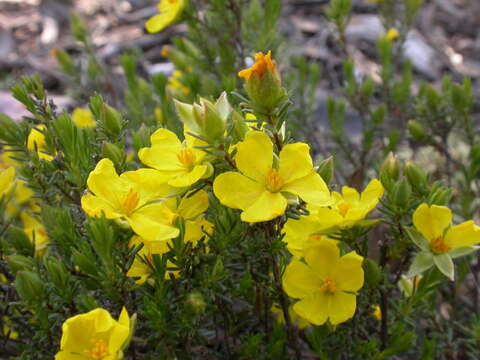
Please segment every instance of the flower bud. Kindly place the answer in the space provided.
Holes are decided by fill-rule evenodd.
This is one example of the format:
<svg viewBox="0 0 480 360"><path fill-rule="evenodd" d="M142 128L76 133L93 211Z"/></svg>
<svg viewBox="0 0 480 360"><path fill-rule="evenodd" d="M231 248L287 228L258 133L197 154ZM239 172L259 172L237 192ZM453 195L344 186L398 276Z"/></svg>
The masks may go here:
<svg viewBox="0 0 480 360"><path fill-rule="evenodd" d="M413 139L420 142L421 141L425 140L427 135L426 134L424 127L418 122L414 120L409 120L407 125L409 132Z"/></svg>
<svg viewBox="0 0 480 360"><path fill-rule="evenodd" d="M186 304L187 308L195 314L200 315L204 313L206 309L206 304L203 296L200 292L196 291L194 291L187 295Z"/></svg>
<svg viewBox="0 0 480 360"><path fill-rule="evenodd" d="M100 120L102 124L105 131L106 131L110 138L115 139L119 137L121 133L123 125L122 115L116 110L103 102L101 109Z"/></svg>
<svg viewBox="0 0 480 360"><path fill-rule="evenodd" d="M255 55L255 63L249 68L242 70L237 75L245 80L245 89L249 97L253 102L255 104L268 110L272 110L277 106L285 99L286 95L285 89L281 87L281 81L280 76L277 70L275 61L271 59L271 50L265 56L261 51Z"/></svg>
<svg viewBox="0 0 480 360"><path fill-rule="evenodd" d="M321 162L318 167L317 172L320 175L327 185L330 184L333 178L334 174L334 162L333 157L329 157Z"/></svg>
<svg viewBox="0 0 480 360"><path fill-rule="evenodd" d="M52 49L50 53L55 57L62 70L67 74L70 75L74 75L76 72L75 66L73 61L71 57L68 53L61 49Z"/></svg>
<svg viewBox="0 0 480 360"><path fill-rule="evenodd" d="M17 292L22 299L27 302L34 302L39 301L43 298L44 294L44 286L42 281L37 274L31 271L19 271L16 276L15 283L15 287Z"/></svg>
<svg viewBox="0 0 480 360"><path fill-rule="evenodd" d="M85 43L87 42L87 28L84 21L78 16L76 14L72 14L70 19L71 23L71 30L76 40Z"/></svg>
<svg viewBox="0 0 480 360"><path fill-rule="evenodd" d="M65 266L57 259L53 257L44 259L44 264L49 274L52 281L57 288L62 290L66 288L68 285L69 274Z"/></svg>
<svg viewBox="0 0 480 360"><path fill-rule="evenodd" d="M426 185L427 181L427 176L425 172L412 161L407 161L407 162L404 166L403 170L411 186L418 189L422 188Z"/></svg>
<svg viewBox="0 0 480 360"><path fill-rule="evenodd" d="M189 130L206 139L211 144L217 144L222 141L232 109L228 101L226 93L224 91L214 104L204 98L200 98L200 102L192 105L175 100L175 105L177 113L180 119Z"/></svg>
<svg viewBox="0 0 480 360"><path fill-rule="evenodd" d="M20 255L16 254L7 257L7 262L12 273L15 273L19 271L26 270L32 270L35 264L33 258Z"/></svg>
<svg viewBox="0 0 480 360"><path fill-rule="evenodd" d="M106 158L110 159L114 164L117 169L121 169L122 168L124 163L125 163L125 154L124 149L112 143L107 142L103 142L103 157Z"/></svg>
<svg viewBox="0 0 480 360"><path fill-rule="evenodd" d="M396 183L393 190L394 202L396 205L401 206L405 206L408 202L410 198L412 192L411 187L407 180L403 178L403 179Z"/></svg>
<svg viewBox="0 0 480 360"><path fill-rule="evenodd" d="M375 288L381 279L382 277L382 273L378 265L374 260L368 258L364 260L363 265L363 269L365 273L365 280L368 285L372 288Z"/></svg>
<svg viewBox="0 0 480 360"><path fill-rule="evenodd" d="M398 160L395 155L391 152L389 154L383 163L380 168L380 178L386 177L392 180L398 180L400 172L399 164Z"/></svg>

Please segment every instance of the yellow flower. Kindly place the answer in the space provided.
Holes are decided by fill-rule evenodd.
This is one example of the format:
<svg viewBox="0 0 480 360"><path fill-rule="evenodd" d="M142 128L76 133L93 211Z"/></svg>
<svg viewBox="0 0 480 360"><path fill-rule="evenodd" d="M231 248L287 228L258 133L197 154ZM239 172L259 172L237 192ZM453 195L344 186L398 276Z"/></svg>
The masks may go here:
<svg viewBox="0 0 480 360"><path fill-rule="evenodd" d="M423 202L416 210L413 215L413 223L415 227L429 243L430 249L434 254L443 254L459 248L468 247L480 243L480 227L470 220L457 225L452 226L452 211L447 207L434 205L430 206Z"/></svg>
<svg viewBox="0 0 480 360"><path fill-rule="evenodd" d="M46 129L45 125L38 125L30 131L30 133L27 139L27 146L28 150L33 151L37 150L38 157L44 160L51 161L53 158L53 156L45 153L46 147L47 147L45 137L43 133Z"/></svg>
<svg viewBox="0 0 480 360"><path fill-rule="evenodd" d="M319 219L329 219L330 223L335 223L340 227L349 227L354 225L360 220L364 219L376 206L383 195L384 189L380 181L374 178L360 195L356 189L346 186L342 186L342 194L336 192L332 192L332 196L334 202L331 208L316 208L312 206L313 211Z"/></svg>
<svg viewBox="0 0 480 360"><path fill-rule="evenodd" d="M381 309L379 305L375 305L374 308L374 312L373 310L372 315L377 321L381 321L382 319L382 314Z"/></svg>
<svg viewBox="0 0 480 360"><path fill-rule="evenodd" d="M400 35L398 31L394 28L390 28L387 32L385 36L389 41L393 41L397 39Z"/></svg>
<svg viewBox="0 0 480 360"><path fill-rule="evenodd" d="M72 114L72 119L75 124L79 127L81 128L88 127L96 127L96 123L93 117L93 115L89 109L77 108L75 108Z"/></svg>
<svg viewBox="0 0 480 360"><path fill-rule="evenodd" d="M3 326L0 329L0 335L4 337L8 337L8 338L13 340L18 339L19 335L17 331L12 330L12 324L11 319L7 316L3 316L2 319Z"/></svg>
<svg viewBox="0 0 480 360"><path fill-rule="evenodd" d="M195 138L185 135L186 140L182 144L174 133L166 129L160 129L152 134L151 139L152 146L147 148L141 148L138 154L141 161L146 165L155 169L168 178L168 184L175 187L187 187L195 183L202 178L210 176L212 166L204 161L206 153L196 148L197 144Z"/></svg>
<svg viewBox="0 0 480 360"><path fill-rule="evenodd" d="M35 250L36 254L41 256L46 248L49 242L49 238L44 225L35 218L30 215L26 212L22 212L20 215L22 221L24 225L24 231L27 235L30 240L35 246Z"/></svg>
<svg viewBox="0 0 480 360"><path fill-rule="evenodd" d="M276 65L275 61L271 57L271 51L267 51L269 52L265 55L261 52L255 53L255 63L250 67L239 72L238 76L245 79L248 82L254 74L260 78L262 78L266 72L276 73Z"/></svg>
<svg viewBox="0 0 480 360"><path fill-rule="evenodd" d="M288 311L291 323L296 325L299 329L303 329L311 326L311 324L306 320L298 315L294 310L294 309L293 305L289 305ZM272 313L273 313L276 318L277 322L281 324L285 324L285 319L282 308L277 304L274 304L271 308Z"/></svg>
<svg viewBox="0 0 480 360"><path fill-rule="evenodd" d="M118 176L111 160L103 158L89 175L87 182L90 192L82 197L81 202L83 210L90 216L100 216L104 214L106 218L124 220L132 227L133 231L143 238L150 240L158 240L174 238L179 235L178 229L169 225L175 215L165 205L162 200L174 193L171 187L166 184L166 178L158 171L151 169L142 169L126 172Z"/></svg>
<svg viewBox="0 0 480 360"><path fill-rule="evenodd" d="M236 145L238 151L235 157L236 165L241 172L226 172L220 175L215 179L213 187L215 194L221 203L229 207L242 210L241 219L246 222L259 222L271 220L283 214L287 206L287 198L285 194L297 195L305 201L320 206L330 204L330 195L326 184L314 170L309 152L309 145L302 143L288 144L281 150L277 168L274 164L273 144L266 134L256 131L251 131L246 134L245 140Z"/></svg>
<svg viewBox="0 0 480 360"><path fill-rule="evenodd" d="M181 14L183 10L186 5L188 0L160 0L158 7L159 13L148 20L145 25L148 32L153 33L160 32L175 21Z"/></svg>
<svg viewBox="0 0 480 360"><path fill-rule="evenodd" d="M8 167L4 169L0 168L0 198L1 198L8 193L11 189L14 183L15 179L15 168L13 167Z"/></svg>
<svg viewBox="0 0 480 360"><path fill-rule="evenodd" d="M77 315L66 320L62 327L62 334L60 350L55 356L55 360L97 360L101 359L106 360L119 360L123 358L123 350L129 339L131 332L131 321L125 308L123 308L118 321L114 320L108 311L102 308L98 308L86 313Z"/></svg>
<svg viewBox="0 0 480 360"><path fill-rule="evenodd" d="M204 219L203 214L208 208L209 204L208 195L204 190L198 190L192 196L190 192L183 196L179 203L176 198L167 199L166 204L175 215L184 221L185 229L184 242L192 242L192 246L195 246L198 241L205 235L204 232L211 234L213 230L213 224Z"/></svg>
<svg viewBox="0 0 480 360"><path fill-rule="evenodd" d="M184 85L181 81L183 74L180 70L175 70L172 75L168 79L167 89L171 91L174 94L180 93L182 95L187 95L190 93L190 89Z"/></svg>
<svg viewBox="0 0 480 360"><path fill-rule="evenodd" d="M353 251L341 257L337 246L333 241L324 240L304 251L304 262L294 257L287 267L283 277L283 288L290 297L300 299L294 306L294 311L303 318L316 325L323 325L328 319L333 326L349 319L354 315L356 307L356 295L352 293L357 291L363 286L364 276L362 265L363 258Z"/></svg>
<svg viewBox="0 0 480 360"><path fill-rule="evenodd" d="M137 254L131 266L126 275L129 277L139 278L135 282L138 284L142 284L151 276L153 269L149 263L153 263L153 255L157 254L162 255L169 251L168 243L167 241L157 242L152 242L146 241L135 235L130 241L129 246L133 247L143 242L144 245ZM165 279L170 279L170 274L177 278L180 270L173 270L174 264L169 260L167 260L167 270L165 273Z"/></svg>

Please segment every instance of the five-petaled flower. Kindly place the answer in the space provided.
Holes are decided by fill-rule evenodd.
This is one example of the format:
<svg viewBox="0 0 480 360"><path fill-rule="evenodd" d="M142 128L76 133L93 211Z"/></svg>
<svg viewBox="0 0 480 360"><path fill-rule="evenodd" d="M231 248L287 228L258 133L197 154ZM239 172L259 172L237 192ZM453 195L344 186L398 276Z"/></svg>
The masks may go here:
<svg viewBox="0 0 480 360"><path fill-rule="evenodd" d="M452 226L452 211L447 207L434 205L430 206L423 202L416 210L413 215L413 223L415 227L429 243L431 251L436 254L441 254L448 253L455 249L467 247L480 243L480 228L471 220Z"/></svg>
<svg viewBox="0 0 480 360"><path fill-rule="evenodd" d="M88 177L87 184L90 192L83 196L81 200L82 208L88 215L97 217L103 215L109 219L117 219L126 221L138 235L145 239L152 240L158 240L174 238L180 233L176 227L170 225L175 214L164 204L164 198L175 194L175 189L166 184L167 180L164 175L153 169L140 169L123 173L119 176L116 172L112 161L108 159L102 159Z"/></svg>
<svg viewBox="0 0 480 360"><path fill-rule="evenodd" d="M148 32L153 33L159 32L166 28L166 27L170 25L180 16L188 1L189 0L160 0L158 6L159 14L155 15L148 20L145 25Z"/></svg>
<svg viewBox="0 0 480 360"><path fill-rule="evenodd" d="M195 183L202 178L210 176L211 172L211 165L204 161L207 154L196 147L201 141L186 134L183 144L172 131L165 129L160 129L153 133L150 139L152 146L140 149L138 155L140 159L144 164L157 170L163 175L168 178L168 184L175 187L187 187Z"/></svg>
<svg viewBox="0 0 480 360"><path fill-rule="evenodd" d="M327 186L320 176L314 171L312 160L309 154L309 146L304 143L287 144L279 154L278 166L274 160L273 145L269 137L264 133L257 131L251 131L246 134L245 140L236 145L237 151L235 158L236 165L240 172L229 171L217 176L213 185L214 192L221 203L229 207L242 210L241 219L246 222L260 222L270 220L284 214L289 199L298 196L305 201L320 206L330 205L331 199L330 194Z"/></svg>
<svg viewBox="0 0 480 360"><path fill-rule="evenodd" d="M334 241L324 240L304 251L304 261L294 258L287 267L283 277L283 288L289 296L300 300L294 304L294 309L297 314L311 323L317 325L322 325L328 320L333 326L349 319L354 315L356 307L356 292L363 286L364 274L362 267L363 258L354 251L340 257L339 249Z"/></svg>
<svg viewBox="0 0 480 360"><path fill-rule="evenodd" d="M130 319L125 308L123 308L118 321L114 320L108 311L101 308L97 308L87 313L74 316L66 320L62 327L62 334L60 350L55 356L55 360L118 360L123 358L123 350L126 346L131 335L131 330Z"/></svg>

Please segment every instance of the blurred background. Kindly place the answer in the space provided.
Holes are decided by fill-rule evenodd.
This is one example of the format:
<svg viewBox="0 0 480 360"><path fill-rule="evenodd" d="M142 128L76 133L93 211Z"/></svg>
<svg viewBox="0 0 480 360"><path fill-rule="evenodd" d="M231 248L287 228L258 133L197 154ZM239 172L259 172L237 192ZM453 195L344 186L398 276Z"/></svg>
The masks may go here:
<svg viewBox="0 0 480 360"><path fill-rule="evenodd" d="M144 28L145 21L157 12L157 1L144 0L0 0L0 111L16 118L26 113L23 107L9 95L9 86L23 75L40 74L47 90L58 106L69 108L80 104L72 104L72 99L64 96L66 84L51 51L57 48L64 49L74 58L79 48L70 31L70 13L75 12L87 23L92 40L101 60L120 76L122 71L119 62L119 55L128 49L138 49L143 53L140 64L146 76L160 72L169 75L174 68L161 53L162 45L169 44L172 37L185 31L185 26L181 24L169 27L159 34L147 34ZM472 78L476 95L480 92L478 80L480 76L480 0L431 0L426 2L404 44L405 56L411 60L416 75L413 82L426 80L440 87L442 76L449 74L455 82L465 77ZM334 30L325 17L325 9L329 2L324 0L284 0L280 28L290 54L303 55L310 61L319 63L322 70L317 92L320 106L326 94L335 96L342 83L341 72L342 57L334 43ZM379 82L379 67L375 59L375 42L386 31L379 16L375 0L355 0L353 16L346 30L346 46L356 65L357 76L368 76ZM282 63L282 53L273 55Z"/></svg>

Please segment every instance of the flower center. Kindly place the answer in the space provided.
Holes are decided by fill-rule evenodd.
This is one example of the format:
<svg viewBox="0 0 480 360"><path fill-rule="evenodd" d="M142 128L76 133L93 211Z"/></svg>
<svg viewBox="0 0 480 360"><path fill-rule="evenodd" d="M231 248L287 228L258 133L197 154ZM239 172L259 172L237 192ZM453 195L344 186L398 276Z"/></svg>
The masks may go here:
<svg viewBox="0 0 480 360"><path fill-rule="evenodd" d="M337 207L340 214L341 214L344 218L352 206L351 204L344 202L339 204L338 203Z"/></svg>
<svg viewBox="0 0 480 360"><path fill-rule="evenodd" d="M177 156L178 160L186 167L190 167L194 164L195 160L195 155L191 149L186 148L182 148L178 153Z"/></svg>
<svg viewBox="0 0 480 360"><path fill-rule="evenodd" d="M451 250L451 248L445 243L445 239L441 237L439 238L438 238L431 240L430 245L431 245L431 249L436 253L441 254L445 253Z"/></svg>
<svg viewBox="0 0 480 360"><path fill-rule="evenodd" d="M93 345L92 349L86 350L85 349L85 353L92 359L99 360L104 358L109 355L107 343L103 340L92 339L91 341Z"/></svg>
<svg viewBox="0 0 480 360"><path fill-rule="evenodd" d="M129 192L123 202L122 205L123 210L126 215L130 215L136 208L138 205L140 198L140 197L139 193L130 188Z"/></svg>
<svg viewBox="0 0 480 360"><path fill-rule="evenodd" d="M284 182L279 172L275 169L271 168L268 172L266 176L266 186L268 190L272 192L276 192L280 191L284 183Z"/></svg>
<svg viewBox="0 0 480 360"><path fill-rule="evenodd" d="M321 287L321 290L330 294L334 294L335 293L337 288L336 285L335 281L331 278L330 277L326 277Z"/></svg>

